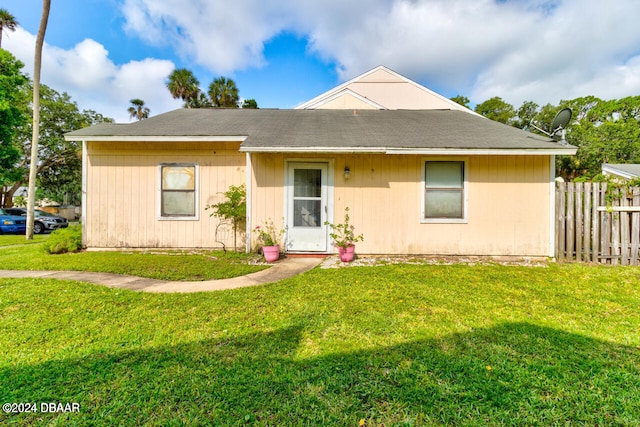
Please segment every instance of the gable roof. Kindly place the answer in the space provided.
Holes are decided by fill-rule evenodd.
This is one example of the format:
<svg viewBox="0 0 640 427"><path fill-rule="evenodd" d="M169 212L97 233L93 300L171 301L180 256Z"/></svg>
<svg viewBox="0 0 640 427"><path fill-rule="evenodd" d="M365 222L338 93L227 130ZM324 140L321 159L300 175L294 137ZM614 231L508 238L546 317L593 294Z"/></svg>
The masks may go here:
<svg viewBox="0 0 640 427"><path fill-rule="evenodd" d="M380 65L294 108L297 109L316 109L341 108L335 101L340 98L355 94L371 103L370 107L359 107L359 108L382 109L417 109L421 110L444 109L463 111L475 115L478 114L461 105L415 82L384 66Z"/></svg>
<svg viewBox="0 0 640 427"><path fill-rule="evenodd" d="M67 140L125 142L138 141L161 142L212 141L241 141L240 152L351 152L401 154L523 154L542 155L575 154L576 148L558 143L550 139L460 111L444 110L364 110L355 112L348 110L281 110L255 109L181 109L129 124L102 124L65 134Z"/></svg>

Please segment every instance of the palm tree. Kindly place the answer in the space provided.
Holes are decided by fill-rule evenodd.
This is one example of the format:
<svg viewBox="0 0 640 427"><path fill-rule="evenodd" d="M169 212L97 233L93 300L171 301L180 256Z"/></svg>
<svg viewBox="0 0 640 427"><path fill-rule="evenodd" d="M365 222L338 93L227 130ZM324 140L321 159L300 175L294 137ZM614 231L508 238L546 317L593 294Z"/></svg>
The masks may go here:
<svg viewBox="0 0 640 427"><path fill-rule="evenodd" d="M14 16L5 9L0 9L0 49L2 42L2 36L5 29L11 31L15 31L18 24Z"/></svg>
<svg viewBox="0 0 640 427"><path fill-rule="evenodd" d="M40 123L40 80L42 60L42 53L44 41L50 10L51 0L43 0L43 7L39 30L36 39L34 63L33 90L33 122L29 180L28 191L27 214L27 226L25 235L27 240L33 240L35 196L35 189L38 165L38 145L40 134L39 121Z"/></svg>
<svg viewBox="0 0 640 427"><path fill-rule="evenodd" d="M214 107L238 108L239 96L239 91L234 81L224 77L216 77L210 85L208 93Z"/></svg>
<svg viewBox="0 0 640 427"><path fill-rule="evenodd" d="M193 100L198 98L200 90L199 87L199 82L193 73L189 70L184 68L176 69L169 75L166 84L167 87L174 99L183 99L185 108L190 108Z"/></svg>
<svg viewBox="0 0 640 427"><path fill-rule="evenodd" d="M135 118L139 121L149 118L150 110L148 107L145 107L145 102L140 99L133 99L129 101L132 105L127 110L130 115L130 118Z"/></svg>

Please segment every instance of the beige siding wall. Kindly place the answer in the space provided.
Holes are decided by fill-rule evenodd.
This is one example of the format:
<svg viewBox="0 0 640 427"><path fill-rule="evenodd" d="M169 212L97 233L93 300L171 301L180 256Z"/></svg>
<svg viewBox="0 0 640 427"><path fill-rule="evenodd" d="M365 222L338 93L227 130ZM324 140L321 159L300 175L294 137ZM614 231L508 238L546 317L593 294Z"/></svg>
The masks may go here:
<svg viewBox="0 0 640 427"><path fill-rule="evenodd" d="M253 198L252 215L254 227L268 218L279 219L284 216L284 189L285 161L291 159L320 158L331 161L334 166L335 195L334 202L335 222L341 222L345 206L350 207L350 215L357 232L364 234L365 240L356 247L360 254L414 254L548 256L550 251L550 162L548 156L494 156L438 157L429 159L460 159L468 161L468 222L461 224L437 224L421 223L422 188L421 183L423 163L427 158L422 156L365 155L295 156L279 154L253 154ZM345 181L342 170L348 165L351 171L351 178Z"/></svg>
<svg viewBox="0 0 640 427"><path fill-rule="evenodd" d="M458 107L434 95L429 95L423 90L407 82L397 83L383 83L355 82L347 87L362 96L393 110L398 109L417 109L421 110L444 109L457 109ZM461 106L459 109L464 110Z"/></svg>
<svg viewBox="0 0 640 427"><path fill-rule="evenodd" d="M238 152L239 143L107 143L87 142L87 191L85 229L85 243L90 248L204 248L220 246L214 242L216 219L209 216L210 211L205 210L206 205L219 202L223 198L219 193L227 190L230 185L239 185L245 182L245 155ZM162 163L182 163L198 163L199 169L197 201L199 220L159 220L158 165ZM232 236L227 235L226 244L232 245ZM244 243L240 238L238 244Z"/></svg>

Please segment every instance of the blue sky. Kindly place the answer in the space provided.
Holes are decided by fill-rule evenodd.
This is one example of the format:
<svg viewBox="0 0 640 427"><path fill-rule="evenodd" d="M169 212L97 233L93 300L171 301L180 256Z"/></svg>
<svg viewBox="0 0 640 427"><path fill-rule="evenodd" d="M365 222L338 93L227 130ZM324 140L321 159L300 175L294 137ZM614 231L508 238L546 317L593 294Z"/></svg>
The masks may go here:
<svg viewBox="0 0 640 427"><path fill-rule="evenodd" d="M529 99L543 105L590 94L606 99L640 95L640 27L636 22L640 12L638 0L608 0L606 9L600 0L299 0L295 2L278 0L81 0L54 0L52 5L43 60L42 81L57 90L68 92L81 108L93 109L124 123L130 121L126 112L130 98L143 98L154 115L180 107L180 102L172 99L163 84L173 68L191 68L205 90L214 77L222 75L235 79L243 98L255 98L261 108L290 108L376 66L383 64L449 98L458 94L468 96L474 105L496 95L518 107ZM42 7L40 0L3 0L0 6L10 11L20 23L18 31L4 35L3 46L25 63L25 71L32 75L33 49Z"/></svg>

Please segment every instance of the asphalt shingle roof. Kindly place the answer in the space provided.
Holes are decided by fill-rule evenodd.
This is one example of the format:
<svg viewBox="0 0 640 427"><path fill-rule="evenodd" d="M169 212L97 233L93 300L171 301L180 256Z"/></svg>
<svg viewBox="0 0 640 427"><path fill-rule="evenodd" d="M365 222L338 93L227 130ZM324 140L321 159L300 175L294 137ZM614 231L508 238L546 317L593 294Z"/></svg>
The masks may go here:
<svg viewBox="0 0 640 427"><path fill-rule="evenodd" d="M168 138L173 137L246 137L240 148L244 151L293 150L303 148L321 148L329 151L353 148L357 151L384 149L417 149L522 150L567 150L575 147L560 144L548 138L527 132L461 111L442 110L311 110L230 109L180 109L129 124L102 124L68 133L67 139L88 140L96 139L114 141L126 137L152 140L156 137Z"/></svg>
<svg viewBox="0 0 640 427"><path fill-rule="evenodd" d="M611 170L611 169L625 173L629 175L634 175L632 176L640 177L640 164L603 164L607 167Z"/></svg>

